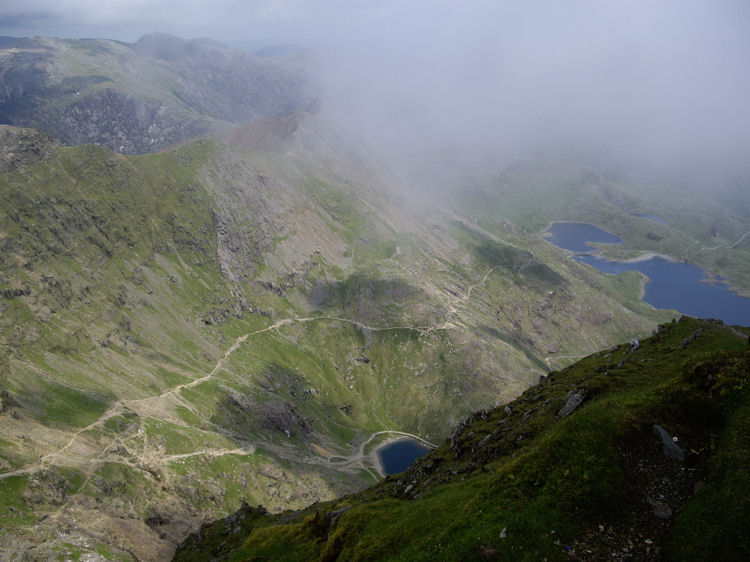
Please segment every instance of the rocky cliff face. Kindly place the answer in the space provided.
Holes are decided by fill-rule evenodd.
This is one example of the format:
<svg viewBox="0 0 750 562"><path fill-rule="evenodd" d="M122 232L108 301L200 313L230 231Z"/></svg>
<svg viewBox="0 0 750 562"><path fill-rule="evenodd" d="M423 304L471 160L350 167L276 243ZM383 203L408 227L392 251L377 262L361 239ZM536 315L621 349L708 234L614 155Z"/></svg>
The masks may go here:
<svg viewBox="0 0 750 562"><path fill-rule="evenodd" d="M36 130L22 129L0 125L0 173L10 172L20 167L41 162L49 158L54 151L59 145L53 138Z"/></svg>
<svg viewBox="0 0 750 562"><path fill-rule="evenodd" d="M39 128L68 145L91 143L100 144L122 153L135 154L154 152L177 143L266 117L288 113L310 103L312 95L300 68L288 62L256 58L249 54L184 40L164 34L153 34L132 45L102 40L79 41L38 38L14 42L0 50L0 123Z"/></svg>

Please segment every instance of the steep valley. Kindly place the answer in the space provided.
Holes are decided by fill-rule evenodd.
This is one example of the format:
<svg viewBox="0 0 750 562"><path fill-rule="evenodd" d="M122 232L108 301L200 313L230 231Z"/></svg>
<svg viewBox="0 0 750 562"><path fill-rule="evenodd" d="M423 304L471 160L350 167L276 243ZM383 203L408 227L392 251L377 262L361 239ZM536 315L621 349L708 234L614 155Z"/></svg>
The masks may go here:
<svg viewBox="0 0 750 562"><path fill-rule="evenodd" d="M197 522L233 511L243 499L276 511L326 500L379 478L375 462L359 448L374 433L395 430L438 442L470 412L511 399L548 370L625 337L644 334L666 315L637 301L638 278L608 279L594 274L539 237L510 233L503 238L463 219L447 218L436 206L413 210L324 130L314 115L304 114L280 152L244 148L244 134L221 140L200 140L158 155L128 157L94 146L62 148L40 133L6 127L2 131L9 163L2 180L3 390L2 483L6 504L14 509L2 538L5 548L36 553L103 550L143 558L164 558ZM306 139L312 136L338 159L312 154ZM14 152L16 146L38 146L45 149ZM623 296L621 284L630 284L633 297ZM387 433L367 443L369 453Z"/></svg>

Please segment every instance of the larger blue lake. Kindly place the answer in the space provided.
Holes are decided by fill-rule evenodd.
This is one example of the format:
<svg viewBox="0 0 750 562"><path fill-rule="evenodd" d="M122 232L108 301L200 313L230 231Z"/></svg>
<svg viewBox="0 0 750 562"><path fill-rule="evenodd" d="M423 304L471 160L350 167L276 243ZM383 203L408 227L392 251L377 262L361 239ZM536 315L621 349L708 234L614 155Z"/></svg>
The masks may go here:
<svg viewBox="0 0 750 562"><path fill-rule="evenodd" d="M649 279L645 287L644 301L657 308L674 309L684 314L701 318L717 318L728 324L750 326L750 298L741 297L720 284L709 284L702 281L706 278L705 271L695 266L658 257L636 262L623 262L611 261L588 253L573 256L578 260L593 266L606 273L615 274L631 270L636 270L646 275ZM548 239L557 245L573 252L590 252L593 248L586 242L619 243L619 239L591 225L579 223L554 223L548 231L553 235ZM599 236L597 232L604 234Z"/></svg>
<svg viewBox="0 0 750 562"><path fill-rule="evenodd" d="M430 451L431 449L412 439L403 439L388 444L379 449L378 453L386 475L396 474L404 471L418 458Z"/></svg>

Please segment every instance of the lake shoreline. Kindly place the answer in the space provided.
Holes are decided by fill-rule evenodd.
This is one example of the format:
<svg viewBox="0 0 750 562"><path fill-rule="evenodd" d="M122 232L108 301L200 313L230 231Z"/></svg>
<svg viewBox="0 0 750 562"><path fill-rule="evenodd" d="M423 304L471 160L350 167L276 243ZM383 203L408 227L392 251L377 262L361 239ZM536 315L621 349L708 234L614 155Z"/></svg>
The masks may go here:
<svg viewBox="0 0 750 562"><path fill-rule="evenodd" d="M554 242L552 239L556 235L549 229L556 224L568 224L592 226L601 230L608 235L615 236L595 225L579 221L571 220L561 220L551 222L541 231L540 238L562 249L573 257L590 255L593 257L605 259L612 262L623 263L634 263L646 261L655 258L659 258L676 263L686 263L702 269L707 277L702 281L710 285L717 284L723 285L730 291L739 297L746 298L750 298L750 290L745 288L736 286L729 281L718 281L714 280L715 274L707 270L702 266L673 257L669 255L652 251L646 251L635 257L625 259L608 257L603 254L603 249L589 244L591 251L577 251L566 248ZM607 244L607 242L598 241L593 244ZM649 220L655 220L649 217L640 217Z"/></svg>
<svg viewBox="0 0 750 562"><path fill-rule="evenodd" d="M677 311L690 316L721 319L728 324L750 326L750 300L723 278L715 279L712 274L699 266L653 251L623 249L616 252L621 256L625 252L633 257L620 258L607 256L607 244L622 243L617 237L593 225L585 223L557 222L549 226L542 238L562 249L573 259L593 267L605 274L615 275L628 271L636 271L642 276L640 286L640 301L654 308Z"/></svg>
<svg viewBox="0 0 750 562"><path fill-rule="evenodd" d="M651 251L649 251L637 256L632 258L624 259L612 259L600 254L599 255L610 261L618 261L622 263L636 263L649 260L655 258L661 258L668 261L675 262L679 261L667 255Z"/></svg>
<svg viewBox="0 0 750 562"><path fill-rule="evenodd" d="M376 447L370 455L371 460L373 460L376 466L378 471L383 478L389 476L386 469L381 453L382 450L397 443L404 442L410 442L415 443L421 448L427 449L426 451L412 460L413 463L418 458L437 448L421 438L401 435L402 436L389 438L384 441Z"/></svg>

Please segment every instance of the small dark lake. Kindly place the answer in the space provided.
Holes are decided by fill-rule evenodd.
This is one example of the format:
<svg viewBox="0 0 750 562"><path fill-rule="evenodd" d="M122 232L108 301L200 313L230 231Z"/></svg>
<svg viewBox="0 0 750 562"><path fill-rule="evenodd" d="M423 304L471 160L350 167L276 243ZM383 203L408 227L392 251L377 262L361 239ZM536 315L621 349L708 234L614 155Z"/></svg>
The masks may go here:
<svg viewBox="0 0 750 562"><path fill-rule="evenodd" d="M385 474L388 475L396 474L404 471L418 458L422 456L432 449L412 439L402 439L386 445L378 450L378 455L382 463Z"/></svg>
<svg viewBox="0 0 750 562"><path fill-rule="evenodd" d="M648 277L643 300L656 308L673 309L694 317L719 319L728 324L750 326L750 298L741 297L720 283L711 285L702 281L706 278L705 271L695 266L658 257L636 262L624 262L610 261L591 254L573 256L578 260L593 266L605 273L616 274L631 270L639 271ZM549 230L554 235L548 239L557 245L574 252L591 252L593 247L585 245L588 241L609 243L613 239L620 241L616 237L595 227L578 223L554 223ZM555 235L553 230L554 226L563 226L563 237ZM602 232L604 236L596 236L596 231Z"/></svg>

